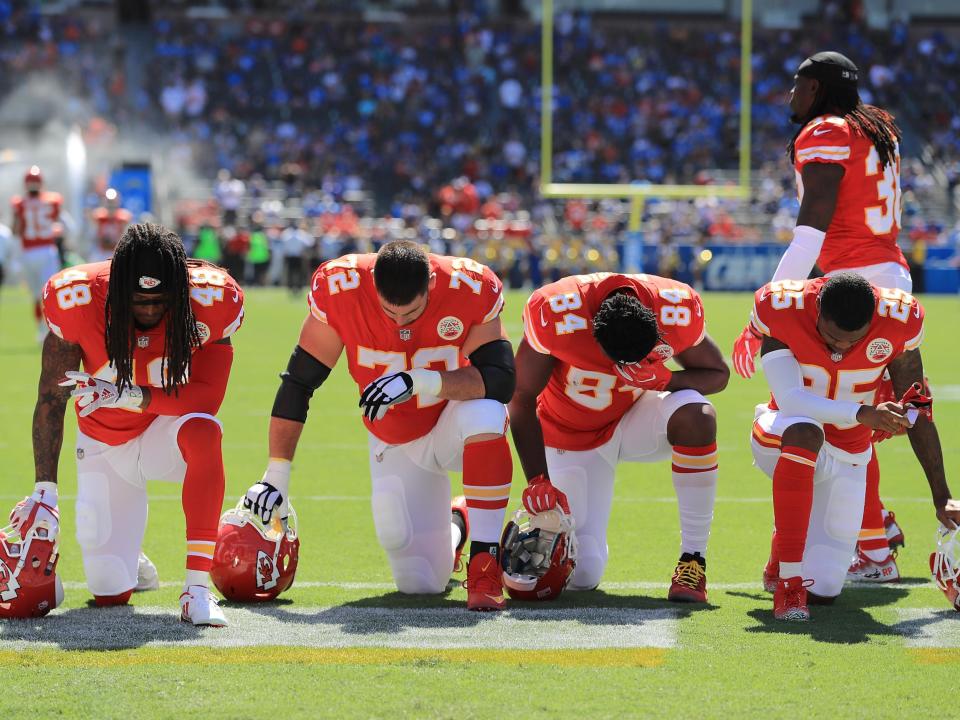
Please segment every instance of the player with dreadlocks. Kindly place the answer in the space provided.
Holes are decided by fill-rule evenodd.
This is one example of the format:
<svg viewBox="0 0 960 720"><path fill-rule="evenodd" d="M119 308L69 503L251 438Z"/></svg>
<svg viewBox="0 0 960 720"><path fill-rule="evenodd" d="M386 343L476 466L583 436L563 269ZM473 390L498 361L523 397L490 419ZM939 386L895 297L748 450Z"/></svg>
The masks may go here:
<svg viewBox="0 0 960 720"><path fill-rule="evenodd" d="M815 264L829 277L844 271L857 273L881 289L891 308L909 307L912 284L907 262L896 243L901 221L900 159L899 148L901 133L888 111L863 103L858 94L858 68L850 59L835 51L817 53L802 62L796 73L790 99L791 120L801 127L788 144L787 154L796 171L800 208L792 241L783 256L772 279L791 292L801 288ZM879 496L879 464L874 452L867 470L867 488L863 524L849 579L887 583L900 578L892 550L903 544L903 534L891 514L884 509ZM761 347L761 338L749 322L734 344L733 369L746 379L755 372L754 357ZM856 394L853 387L836 389L834 399L855 399L869 404L874 398ZM774 587L777 579L777 560L774 552L764 574L765 586ZM892 401L892 384L888 378L878 391Z"/></svg>
<svg viewBox="0 0 960 720"><path fill-rule="evenodd" d="M36 475L35 493L14 507L10 520L23 535L38 518L57 524L57 466L63 438L64 413L70 396L75 397L78 418L76 528L88 587L100 607L127 603L134 590L158 588L155 568L140 551L147 518L146 480L182 482L182 502L186 523L186 583L180 599L181 619L197 625L226 625L226 620L207 586L225 488L220 423L215 417L225 393L233 356L230 338L243 320L243 292L231 277L212 264L188 259L177 234L156 224L134 224L124 231L112 260L73 267L51 276L43 291L43 310L51 331L43 344L41 373L33 424L33 440Z"/></svg>

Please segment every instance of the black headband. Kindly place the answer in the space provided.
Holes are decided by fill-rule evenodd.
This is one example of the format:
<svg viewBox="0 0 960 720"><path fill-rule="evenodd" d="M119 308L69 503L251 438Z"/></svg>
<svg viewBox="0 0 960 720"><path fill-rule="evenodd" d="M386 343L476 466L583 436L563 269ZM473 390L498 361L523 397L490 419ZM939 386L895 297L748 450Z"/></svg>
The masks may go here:
<svg viewBox="0 0 960 720"><path fill-rule="evenodd" d="M136 292L160 294L169 291L162 279L165 275L164 268L165 264L164 259L160 254L149 249L139 249L134 260L136 284Z"/></svg>
<svg viewBox="0 0 960 720"><path fill-rule="evenodd" d="M797 75L814 79L827 84L840 85L855 88L857 87L859 72L857 66L848 58L840 53L832 51L818 53L806 59L797 70Z"/></svg>

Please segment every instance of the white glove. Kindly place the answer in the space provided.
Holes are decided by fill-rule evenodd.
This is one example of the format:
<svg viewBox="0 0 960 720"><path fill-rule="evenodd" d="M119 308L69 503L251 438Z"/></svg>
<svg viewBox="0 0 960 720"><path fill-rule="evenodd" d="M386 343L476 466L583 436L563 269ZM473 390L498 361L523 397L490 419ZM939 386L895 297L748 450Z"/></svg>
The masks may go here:
<svg viewBox="0 0 960 720"><path fill-rule="evenodd" d="M269 524L275 511L283 522L289 516L288 499L291 464L289 460L271 458L261 481L253 485L247 490L243 500L244 508L258 516L264 524Z"/></svg>
<svg viewBox="0 0 960 720"><path fill-rule="evenodd" d="M121 393L115 384L95 377L85 372L73 371L66 371L66 379L58 384L62 387L74 386L70 396L77 398L77 404L80 409L79 417L86 417L99 408L140 409L143 398L143 390L138 386L125 386Z"/></svg>
<svg viewBox="0 0 960 720"><path fill-rule="evenodd" d="M50 530L51 540L55 539L58 533L59 521L57 485L51 482L36 482L34 493L17 504L10 513L9 520L12 526L19 534L22 539L27 535L32 527L38 523L46 523Z"/></svg>
<svg viewBox="0 0 960 720"><path fill-rule="evenodd" d="M361 394L359 405L368 419L375 421L383 418L390 406L405 402L415 395L438 396L442 388L442 375L436 371L418 368L409 371L386 374L368 384Z"/></svg>

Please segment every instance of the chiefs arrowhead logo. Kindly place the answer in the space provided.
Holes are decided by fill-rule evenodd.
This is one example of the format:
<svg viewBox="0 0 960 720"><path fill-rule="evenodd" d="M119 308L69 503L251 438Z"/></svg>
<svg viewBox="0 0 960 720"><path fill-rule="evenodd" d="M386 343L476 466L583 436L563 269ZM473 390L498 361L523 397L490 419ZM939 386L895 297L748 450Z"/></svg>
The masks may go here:
<svg viewBox="0 0 960 720"><path fill-rule="evenodd" d="M268 590L276 586L279 578L279 572L272 558L262 550L259 549L256 564L256 584L258 588Z"/></svg>
<svg viewBox="0 0 960 720"><path fill-rule="evenodd" d="M437 326L437 333L442 339L450 341L454 340L460 337L464 331L464 324L459 318L452 316L446 316L440 320Z"/></svg>
<svg viewBox="0 0 960 720"><path fill-rule="evenodd" d="M20 586L16 578L12 573L4 561L0 559L0 601L5 602L9 602L17 597Z"/></svg>
<svg viewBox="0 0 960 720"><path fill-rule="evenodd" d="M877 338L870 342L866 349L866 356L873 363L878 364L886 362L893 354L894 349L892 343L888 340L884 338Z"/></svg>
<svg viewBox="0 0 960 720"><path fill-rule="evenodd" d="M148 276L141 276L138 282L139 286L143 289L151 289L155 288L161 284L161 282L159 279Z"/></svg>

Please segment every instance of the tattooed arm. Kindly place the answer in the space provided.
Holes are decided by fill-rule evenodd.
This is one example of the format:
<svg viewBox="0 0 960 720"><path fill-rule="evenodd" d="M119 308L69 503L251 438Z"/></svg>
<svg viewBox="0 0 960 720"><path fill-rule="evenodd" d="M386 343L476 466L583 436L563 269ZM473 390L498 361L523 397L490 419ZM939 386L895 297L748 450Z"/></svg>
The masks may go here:
<svg viewBox="0 0 960 720"><path fill-rule="evenodd" d="M66 371L79 369L81 360L81 346L64 341L50 332L44 342L42 350L42 363L38 389L38 397L33 418L32 434L36 477L37 482L57 482L57 469L63 438L64 416L70 393L70 388L59 387L58 382L63 379Z"/></svg>
<svg viewBox="0 0 960 720"><path fill-rule="evenodd" d="M945 509L951 497L945 476L941 445L936 425L921 413L913 427L908 429L908 434L914 453L922 468L929 484L938 520L946 527L951 528L960 522L960 511ZM900 398L915 381L923 384L924 375L921 355L919 350L911 350L899 355L888 367L893 384L896 396Z"/></svg>

